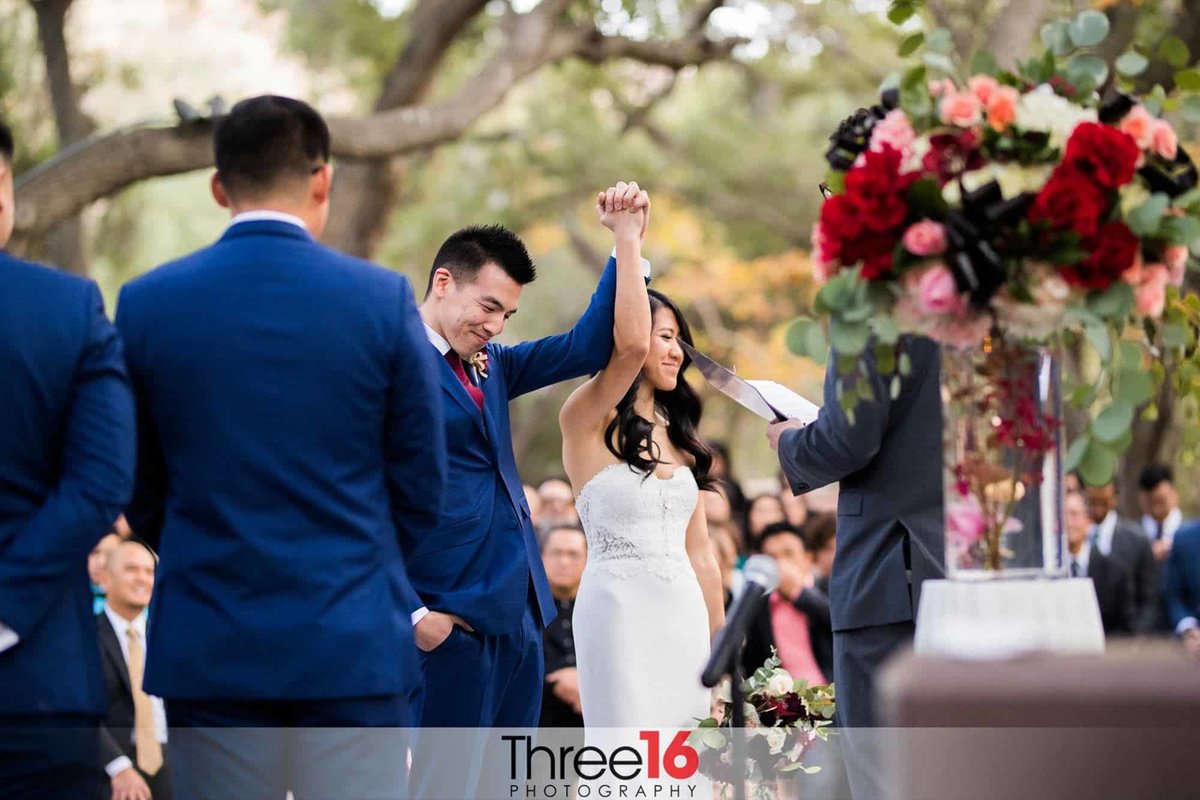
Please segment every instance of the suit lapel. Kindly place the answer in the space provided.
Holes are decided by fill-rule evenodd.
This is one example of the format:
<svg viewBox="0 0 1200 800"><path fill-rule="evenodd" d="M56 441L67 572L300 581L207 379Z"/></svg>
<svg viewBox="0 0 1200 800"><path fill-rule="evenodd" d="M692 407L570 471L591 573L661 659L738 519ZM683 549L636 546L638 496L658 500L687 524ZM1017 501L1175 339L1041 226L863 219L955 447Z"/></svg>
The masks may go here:
<svg viewBox="0 0 1200 800"><path fill-rule="evenodd" d="M119 677L126 691L131 692L131 687L128 669L114 628L106 613L102 611L98 616L98 627L101 649L104 654L114 665L116 673Z"/></svg>
<svg viewBox="0 0 1200 800"><path fill-rule="evenodd" d="M439 372L444 390L463 408L474 422L482 435L487 439L487 435L482 414L444 357L439 357L441 364Z"/></svg>

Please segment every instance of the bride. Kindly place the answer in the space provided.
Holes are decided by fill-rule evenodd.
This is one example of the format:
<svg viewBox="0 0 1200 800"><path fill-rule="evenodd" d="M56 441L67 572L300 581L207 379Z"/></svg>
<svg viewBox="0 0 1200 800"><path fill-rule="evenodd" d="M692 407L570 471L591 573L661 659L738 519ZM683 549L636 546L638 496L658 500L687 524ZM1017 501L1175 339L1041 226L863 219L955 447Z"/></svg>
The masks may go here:
<svg viewBox="0 0 1200 800"><path fill-rule="evenodd" d="M688 362L677 341L691 342L689 328L675 304L659 292L647 290L641 274L640 242L649 216L649 198L633 183L619 185L598 196L597 213L616 238L617 279L613 352L606 368L572 394L560 411L564 465L577 496L577 508L587 536L589 554L574 610L573 623L582 711L586 727L689 727L709 714L709 693L700 686L699 674L709 653L711 636L723 622L723 593L698 491L710 485L711 455L696 434L701 409L697 395L680 376Z"/></svg>

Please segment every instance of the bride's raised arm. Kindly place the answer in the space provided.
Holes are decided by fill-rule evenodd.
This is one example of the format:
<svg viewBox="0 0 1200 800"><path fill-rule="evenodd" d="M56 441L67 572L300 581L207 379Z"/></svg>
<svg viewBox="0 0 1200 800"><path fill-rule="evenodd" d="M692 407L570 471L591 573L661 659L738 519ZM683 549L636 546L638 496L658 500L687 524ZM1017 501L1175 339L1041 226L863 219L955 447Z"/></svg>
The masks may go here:
<svg viewBox="0 0 1200 800"><path fill-rule="evenodd" d="M605 368L571 395L560 410L560 424L564 439L564 450L573 449L572 444L602 433L609 415L632 385L643 365L649 348L651 328L651 311L641 264L641 242L648 220L650 205L648 195L634 183L619 183L598 196L596 210L602 224L614 232L617 270L612 354ZM563 464L571 475L572 464Z"/></svg>

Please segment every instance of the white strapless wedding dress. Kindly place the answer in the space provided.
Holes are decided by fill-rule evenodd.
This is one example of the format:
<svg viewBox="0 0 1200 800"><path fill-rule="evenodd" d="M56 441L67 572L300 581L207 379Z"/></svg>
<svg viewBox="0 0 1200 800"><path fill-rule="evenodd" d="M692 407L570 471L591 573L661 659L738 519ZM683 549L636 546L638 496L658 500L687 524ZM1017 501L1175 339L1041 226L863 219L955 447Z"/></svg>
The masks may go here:
<svg viewBox="0 0 1200 800"><path fill-rule="evenodd" d="M670 478L648 477L619 462L603 469L582 488L576 506L588 540L588 556L573 614L573 623L583 721L587 727L688 728L709 715L709 694L698 679L710 650L708 617L704 598L684 546L687 526L698 500L698 488L691 470L679 466Z"/></svg>

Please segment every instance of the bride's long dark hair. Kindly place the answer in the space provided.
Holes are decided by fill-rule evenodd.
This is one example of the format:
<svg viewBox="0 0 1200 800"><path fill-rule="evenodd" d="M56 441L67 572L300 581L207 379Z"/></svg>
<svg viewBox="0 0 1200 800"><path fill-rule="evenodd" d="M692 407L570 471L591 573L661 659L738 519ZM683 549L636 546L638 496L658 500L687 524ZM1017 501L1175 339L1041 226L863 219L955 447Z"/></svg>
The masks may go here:
<svg viewBox="0 0 1200 800"><path fill-rule="evenodd" d="M712 453L697 433L702 409L699 397L685 380L685 371L692 362L685 351L675 388L669 391L655 390L656 409L664 414L668 422L667 431L669 440L680 453L691 456L694 462L692 469L697 483L701 489L709 489L715 482L709 474L712 463ZM643 378L640 373L617 406L617 415L605 429L605 441L608 448L615 456L647 476L652 474L661 460L657 445L652 441L653 425L634 411L634 402ZM664 307L674 315L679 331L679 339L691 345L692 338L688 324L677 305L661 292L648 289L652 316Z"/></svg>

